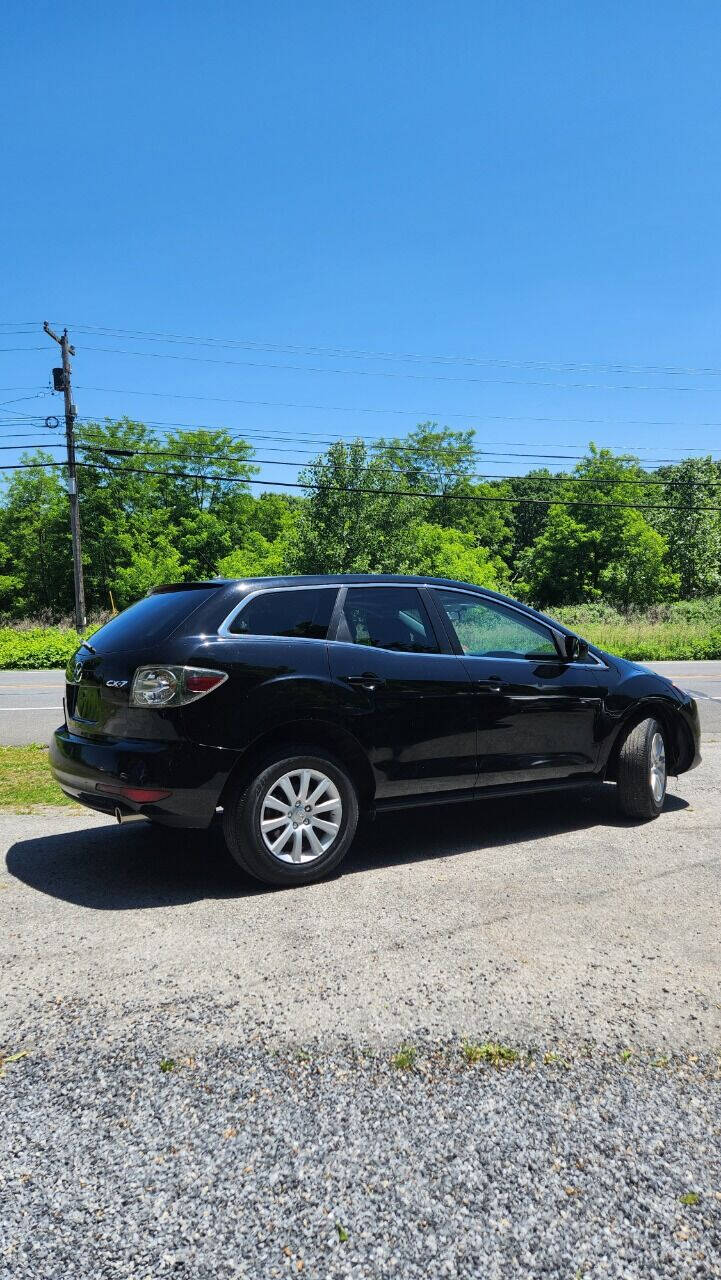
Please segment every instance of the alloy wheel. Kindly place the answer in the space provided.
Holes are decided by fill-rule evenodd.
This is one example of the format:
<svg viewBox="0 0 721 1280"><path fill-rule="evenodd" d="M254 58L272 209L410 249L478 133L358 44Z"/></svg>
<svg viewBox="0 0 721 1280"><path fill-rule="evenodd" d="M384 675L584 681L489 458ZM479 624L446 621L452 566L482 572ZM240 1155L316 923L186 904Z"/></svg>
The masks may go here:
<svg viewBox="0 0 721 1280"><path fill-rule="evenodd" d="M650 756L650 783L654 799L657 804L661 803L664 797L666 786L666 771L665 748L662 734L656 730L652 738Z"/></svg>
<svg viewBox="0 0 721 1280"><path fill-rule="evenodd" d="M313 862L327 853L339 833L343 812L341 796L334 782L318 769L300 768L286 773L273 782L263 798L260 815L260 830L265 847L272 856L282 862L295 865Z"/></svg>

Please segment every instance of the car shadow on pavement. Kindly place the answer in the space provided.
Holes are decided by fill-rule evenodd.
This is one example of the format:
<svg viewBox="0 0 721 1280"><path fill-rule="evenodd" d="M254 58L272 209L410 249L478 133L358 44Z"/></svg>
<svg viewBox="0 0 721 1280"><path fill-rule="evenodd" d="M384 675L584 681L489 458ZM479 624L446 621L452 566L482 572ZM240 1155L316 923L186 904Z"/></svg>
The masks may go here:
<svg viewBox="0 0 721 1280"><path fill-rule="evenodd" d="M123 827L105 824L17 841L6 853L7 873L39 892L94 910L127 910L181 905L204 899L241 898L277 891L256 883L239 870L224 847L219 830L201 831L163 828L146 822ZM516 800L507 798L394 811L361 823L354 843L336 876L366 872L375 867L408 864L479 850L479 861L508 845L525 843L543 837L586 830L596 826L631 827L637 824L618 815L614 787L595 787L587 791L559 792ZM686 800L668 794L663 815L688 807Z"/></svg>

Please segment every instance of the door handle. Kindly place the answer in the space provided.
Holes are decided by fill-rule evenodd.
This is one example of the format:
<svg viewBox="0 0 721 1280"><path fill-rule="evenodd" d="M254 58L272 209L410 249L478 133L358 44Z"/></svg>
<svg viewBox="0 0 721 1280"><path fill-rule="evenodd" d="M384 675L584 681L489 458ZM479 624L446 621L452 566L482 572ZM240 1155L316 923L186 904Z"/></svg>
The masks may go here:
<svg viewBox="0 0 721 1280"><path fill-rule="evenodd" d="M384 679L371 672L365 672L361 674L351 675L346 676L347 683L354 687L362 688L368 691L372 691L377 687L386 684Z"/></svg>
<svg viewBox="0 0 721 1280"><path fill-rule="evenodd" d="M505 682L499 678L492 676L485 680L480 680L476 681L476 688L482 692L500 692L507 687Z"/></svg>

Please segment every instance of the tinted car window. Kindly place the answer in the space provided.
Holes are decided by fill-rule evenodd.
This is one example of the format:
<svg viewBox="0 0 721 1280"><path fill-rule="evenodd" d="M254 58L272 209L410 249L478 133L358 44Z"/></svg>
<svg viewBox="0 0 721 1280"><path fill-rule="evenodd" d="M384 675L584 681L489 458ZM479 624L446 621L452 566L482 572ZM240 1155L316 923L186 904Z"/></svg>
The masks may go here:
<svg viewBox="0 0 721 1280"><path fill-rule="evenodd" d="M439 648L419 593L415 588L392 587L362 588L348 588L344 606L344 617L352 643L374 647L402 651L427 653L438 652Z"/></svg>
<svg viewBox="0 0 721 1280"><path fill-rule="evenodd" d="M545 658L558 659L558 652L551 633L543 624L502 606L453 591L436 590L435 597L448 618L464 653L470 656Z"/></svg>
<svg viewBox="0 0 721 1280"><path fill-rule="evenodd" d="M338 589L316 588L290 590L277 589L264 591L250 599L235 617L229 629L233 634L248 635L325 639Z"/></svg>
<svg viewBox="0 0 721 1280"><path fill-rule="evenodd" d="M109 647L128 648L151 644L168 636L192 613L215 593L216 588L200 588L163 592L145 597L112 619L91 636L91 643L108 652Z"/></svg>

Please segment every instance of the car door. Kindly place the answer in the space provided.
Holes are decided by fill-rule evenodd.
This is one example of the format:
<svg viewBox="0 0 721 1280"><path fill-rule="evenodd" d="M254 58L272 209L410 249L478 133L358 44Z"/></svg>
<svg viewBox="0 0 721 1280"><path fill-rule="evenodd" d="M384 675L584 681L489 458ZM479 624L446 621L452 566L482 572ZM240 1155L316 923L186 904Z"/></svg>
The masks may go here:
<svg viewBox="0 0 721 1280"><path fill-rule="evenodd" d="M432 594L467 669L475 693L479 787L508 783L541 781L594 772L598 758L602 689L599 664L591 658L576 663L562 658L550 627L523 611L482 596L450 588L434 588Z"/></svg>
<svg viewBox="0 0 721 1280"><path fill-rule="evenodd" d="M343 590L336 606L335 631L328 646L332 678L340 689L340 702L346 726L362 743L374 772L378 800L435 792L472 789L476 778L475 716L469 674L441 627L433 625L421 589L407 584L348 586Z"/></svg>

